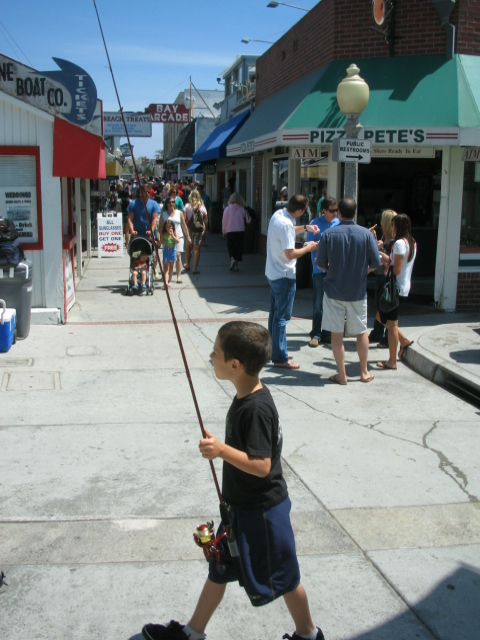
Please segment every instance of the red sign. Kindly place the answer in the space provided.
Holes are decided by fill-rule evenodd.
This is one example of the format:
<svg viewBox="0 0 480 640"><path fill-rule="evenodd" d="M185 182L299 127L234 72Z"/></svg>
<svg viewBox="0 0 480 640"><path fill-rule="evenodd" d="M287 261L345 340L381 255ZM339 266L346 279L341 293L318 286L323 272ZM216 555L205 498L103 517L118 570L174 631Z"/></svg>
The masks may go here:
<svg viewBox="0 0 480 640"><path fill-rule="evenodd" d="M152 121L154 123L170 123L185 124L190 122L190 111L184 104L150 104L147 110L151 115Z"/></svg>

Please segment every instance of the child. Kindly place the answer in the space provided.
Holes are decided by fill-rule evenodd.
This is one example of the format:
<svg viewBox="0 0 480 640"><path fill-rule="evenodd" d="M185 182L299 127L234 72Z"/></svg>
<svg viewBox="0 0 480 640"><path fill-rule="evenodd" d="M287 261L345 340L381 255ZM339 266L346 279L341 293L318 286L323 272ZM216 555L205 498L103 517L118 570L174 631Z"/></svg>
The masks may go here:
<svg viewBox="0 0 480 640"><path fill-rule="evenodd" d="M200 441L199 448L203 457L211 460L219 457L223 459L222 497L229 506L231 521L246 579L245 589L254 607L264 605L282 595L296 626L293 636L282 636L291 640L324 640L323 632L312 622L306 593L301 583L294 538L289 515L291 505L281 465L282 433L277 411L269 390L259 379L260 370L271 358L271 338L268 331L256 323L233 321L222 326L218 332L211 358L217 378L232 381L237 393L227 414L225 444L208 432ZM227 545L221 548L219 569L215 560L209 563L209 574L192 617L184 627L173 619L168 625L146 624L141 633L146 640L202 640L208 622L223 598L227 583L238 579Z"/></svg>
<svg viewBox="0 0 480 640"><path fill-rule="evenodd" d="M166 282L170 287L172 279L174 263L176 263L176 246L179 242L179 238L176 232L174 223L168 218L164 223L162 231L163 245L164 245L163 252L163 268Z"/></svg>
<svg viewBox="0 0 480 640"><path fill-rule="evenodd" d="M138 291L138 286L137 279L138 273L140 270L141 278L141 287L142 293L146 291L146 279L149 257L148 255L138 251L139 252L134 252L132 256L134 261L133 263L134 267L132 273L132 279L133 283L132 288L133 291Z"/></svg>

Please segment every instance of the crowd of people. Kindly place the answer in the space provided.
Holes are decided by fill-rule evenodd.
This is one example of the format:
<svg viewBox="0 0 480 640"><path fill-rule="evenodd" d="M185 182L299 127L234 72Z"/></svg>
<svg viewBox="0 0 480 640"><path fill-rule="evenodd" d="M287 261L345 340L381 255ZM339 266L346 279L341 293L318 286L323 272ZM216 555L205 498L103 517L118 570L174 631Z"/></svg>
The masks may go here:
<svg viewBox="0 0 480 640"><path fill-rule="evenodd" d="M275 211L269 223L267 238L267 257L265 274L270 286L269 330L272 337L272 360L274 366L289 369L299 369L300 365L294 362L287 349L286 328L292 314L296 285L296 260L309 252L312 258L314 293L310 347L316 348L320 342L330 342L338 371L328 378L333 384L346 385L344 336L355 336L360 366L360 381L366 384L375 378L368 368L369 337L367 333L367 277L370 271L377 271L376 306L389 270L394 274L399 295L399 304L387 312L378 310L376 317L377 325L371 335L388 341L389 356L387 360L377 362L377 369L395 370L405 351L413 342L398 327L399 310L409 293L413 266L417 250L408 215L388 210L382 214L382 237L377 239L375 227L368 229L355 223L356 203L351 198L339 201L324 194L320 204L321 215L311 220L309 224L297 225L296 220L302 217L308 205L308 197L300 195L291 196L286 207ZM307 233L305 245L296 249L295 236L303 232Z"/></svg>

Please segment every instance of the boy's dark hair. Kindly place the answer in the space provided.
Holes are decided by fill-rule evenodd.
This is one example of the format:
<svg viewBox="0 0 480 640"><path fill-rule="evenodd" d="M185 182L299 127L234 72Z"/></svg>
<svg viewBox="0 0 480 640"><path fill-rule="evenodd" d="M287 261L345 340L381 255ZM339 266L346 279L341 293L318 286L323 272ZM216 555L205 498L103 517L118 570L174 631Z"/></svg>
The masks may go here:
<svg viewBox="0 0 480 640"><path fill-rule="evenodd" d="M271 359L272 349L272 344L271 337L267 329L256 323L241 321L232 321L222 326L218 332L218 336L221 348L224 353L225 362L235 358L244 366L246 374L253 377L258 374L265 365Z"/></svg>
<svg viewBox="0 0 480 640"><path fill-rule="evenodd" d="M340 213L343 218L349 220L353 220L355 216L356 212L356 204L354 200L350 198L345 198L340 200L338 204Z"/></svg>

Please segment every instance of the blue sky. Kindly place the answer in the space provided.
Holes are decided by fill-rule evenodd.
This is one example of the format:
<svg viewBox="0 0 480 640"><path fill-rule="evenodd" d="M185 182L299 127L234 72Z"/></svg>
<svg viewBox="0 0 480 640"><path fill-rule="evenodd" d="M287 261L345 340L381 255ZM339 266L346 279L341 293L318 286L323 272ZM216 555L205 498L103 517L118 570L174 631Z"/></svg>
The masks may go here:
<svg viewBox="0 0 480 640"><path fill-rule="evenodd" d="M142 111L151 103L172 103L179 92L189 87L189 77L199 90L220 88L216 79L238 54L262 54L271 45L251 42L247 45L240 42L243 37L271 41L275 41L304 16L305 12L286 6L267 8L268 0L174 0L170 2L163 0L95 0L98 10L122 106L125 111ZM59 57L73 62L88 72L95 82L99 98L103 100L104 111L118 111L118 105L97 19L93 0L18 0L18 2L3 2L0 14L0 52L40 71L56 70L52 57ZM162 125L154 124L152 138L132 138L135 156L145 155L153 157L155 151L163 146ZM318 0L287 0L290 4L310 9L317 4Z"/></svg>

